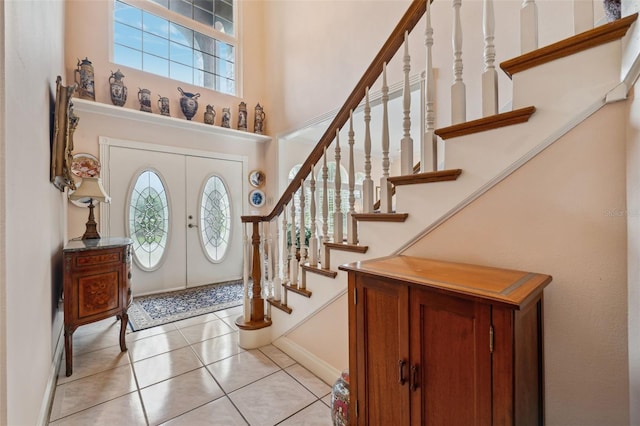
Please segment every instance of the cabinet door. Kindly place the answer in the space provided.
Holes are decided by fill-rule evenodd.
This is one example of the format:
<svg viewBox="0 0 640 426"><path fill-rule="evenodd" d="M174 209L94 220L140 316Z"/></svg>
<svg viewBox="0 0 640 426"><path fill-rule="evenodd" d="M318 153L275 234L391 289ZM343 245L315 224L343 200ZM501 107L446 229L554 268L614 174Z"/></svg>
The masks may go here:
<svg viewBox="0 0 640 426"><path fill-rule="evenodd" d="M410 288L411 375L411 425L446 425L450 426L491 425L491 363L490 340L490 306L421 289Z"/></svg>
<svg viewBox="0 0 640 426"><path fill-rule="evenodd" d="M357 384L358 414L357 423L361 425L406 425L409 421L409 398L408 383L405 378L408 377L408 288L405 284L390 283L370 277L358 276L356 280L357 299L356 310L356 344L357 370L355 379Z"/></svg>

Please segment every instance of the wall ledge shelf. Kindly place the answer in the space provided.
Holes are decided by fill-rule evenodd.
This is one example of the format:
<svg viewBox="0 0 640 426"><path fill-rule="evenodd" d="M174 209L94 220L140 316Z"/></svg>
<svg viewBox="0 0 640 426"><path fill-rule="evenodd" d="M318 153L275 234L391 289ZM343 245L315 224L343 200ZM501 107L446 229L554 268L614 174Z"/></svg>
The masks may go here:
<svg viewBox="0 0 640 426"><path fill-rule="evenodd" d="M72 98L75 112L85 112L134 121L144 122L143 123L200 132L241 142L265 143L271 140L271 136L260 135L245 131L240 131L235 129L225 128L215 125L209 125L195 121L191 121L175 117L169 117L154 113L150 113L127 108L119 107L94 101L78 98Z"/></svg>

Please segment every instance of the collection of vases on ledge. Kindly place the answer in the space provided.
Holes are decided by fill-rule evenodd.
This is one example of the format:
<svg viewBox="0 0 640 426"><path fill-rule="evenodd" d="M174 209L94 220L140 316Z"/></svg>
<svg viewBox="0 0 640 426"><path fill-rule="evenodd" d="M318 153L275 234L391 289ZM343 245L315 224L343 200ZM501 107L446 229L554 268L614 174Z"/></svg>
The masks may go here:
<svg viewBox="0 0 640 426"><path fill-rule="evenodd" d="M86 58L78 61L77 68L74 72L76 82L78 86L78 93L81 98L95 100L94 70L90 60ZM119 69L111 73L109 80L111 102L117 106L124 106L127 99L128 91L123 81L124 76ZM187 120L192 120L198 110L198 100L200 93L189 93L178 87L177 89L180 95L180 107L182 112ZM137 95L141 111L152 113L152 95L149 89L140 88ZM253 133L264 134L265 114L262 106L258 103L255 108ZM248 131L247 107L245 102L240 102L238 109L238 115L237 130ZM157 106L161 115L170 116L170 98L158 95ZM210 125L215 125L216 112L213 105L206 105L203 122ZM220 127L231 128L231 109L223 106Z"/></svg>

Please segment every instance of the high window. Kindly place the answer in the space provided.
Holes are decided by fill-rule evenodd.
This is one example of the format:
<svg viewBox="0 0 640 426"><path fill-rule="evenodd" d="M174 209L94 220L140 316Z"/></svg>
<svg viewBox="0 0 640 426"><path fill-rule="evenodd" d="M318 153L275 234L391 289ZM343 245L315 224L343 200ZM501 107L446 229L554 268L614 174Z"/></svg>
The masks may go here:
<svg viewBox="0 0 640 426"><path fill-rule="evenodd" d="M134 2L135 6L120 0L115 0L113 20L113 62L126 66L194 85L233 95L237 95L236 74L237 40L235 32L233 0L148 0L144 2Z"/></svg>

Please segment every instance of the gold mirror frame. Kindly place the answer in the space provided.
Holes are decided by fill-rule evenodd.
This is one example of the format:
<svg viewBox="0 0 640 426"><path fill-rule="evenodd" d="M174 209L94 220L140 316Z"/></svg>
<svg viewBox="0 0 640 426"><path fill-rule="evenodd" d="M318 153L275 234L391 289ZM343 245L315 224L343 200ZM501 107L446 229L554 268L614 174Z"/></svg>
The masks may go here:
<svg viewBox="0 0 640 426"><path fill-rule="evenodd" d="M56 80L56 92L53 123L53 137L51 151L51 164L50 179L54 186L63 192L66 186L72 190L76 189L71 169L73 158L73 134L78 124L79 118L74 113L72 99L77 87L77 83L66 87L61 84L62 79L59 75Z"/></svg>

